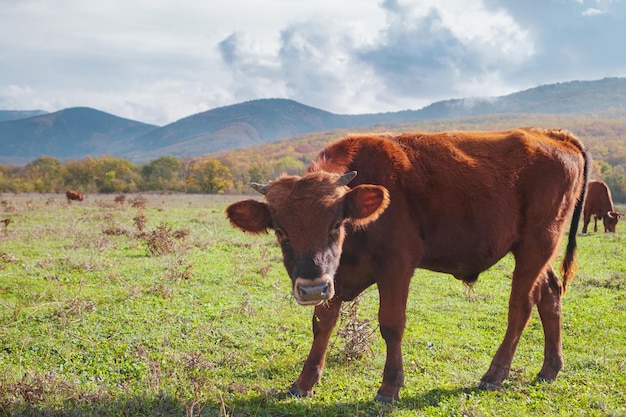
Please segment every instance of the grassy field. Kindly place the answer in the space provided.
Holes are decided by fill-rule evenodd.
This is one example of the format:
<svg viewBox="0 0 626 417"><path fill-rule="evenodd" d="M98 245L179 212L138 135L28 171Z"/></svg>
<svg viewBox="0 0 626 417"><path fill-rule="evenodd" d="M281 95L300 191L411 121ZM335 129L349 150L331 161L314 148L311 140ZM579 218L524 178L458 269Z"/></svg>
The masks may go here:
<svg viewBox="0 0 626 417"><path fill-rule="evenodd" d="M626 416L626 224L618 225L616 234L593 233L579 237L579 273L564 300L564 342L565 368L554 383L532 383L542 364L543 332L536 311L521 339L506 386L495 393L475 389L504 334L513 259L507 257L482 275L471 291L448 275L418 270L412 283L404 348L406 384L394 406L382 406L372 401L382 377L385 347L376 325L377 295L374 287L347 306L331 342L326 371L312 399L289 398L284 393L298 375L310 346L311 308L299 307L289 294L290 284L282 265L280 252L271 235L252 237L230 228L223 213L227 204L242 197L170 195L126 196L125 201L114 201L115 196L88 196L85 201L67 204L63 195L0 195L0 220L9 219L11 223L0 223L0 416L75 416L418 416Z"/></svg>

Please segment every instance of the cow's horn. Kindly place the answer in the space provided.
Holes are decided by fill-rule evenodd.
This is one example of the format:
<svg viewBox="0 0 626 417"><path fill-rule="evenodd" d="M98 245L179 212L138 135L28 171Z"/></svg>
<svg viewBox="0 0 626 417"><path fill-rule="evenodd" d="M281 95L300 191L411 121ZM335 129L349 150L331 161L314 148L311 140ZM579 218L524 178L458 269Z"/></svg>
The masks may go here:
<svg viewBox="0 0 626 417"><path fill-rule="evenodd" d="M266 194L268 185L266 184L261 184L253 182L249 185L258 192L264 195Z"/></svg>
<svg viewBox="0 0 626 417"><path fill-rule="evenodd" d="M339 186L343 186L347 185L350 181L356 177L357 173L357 171L352 171L342 175L337 182Z"/></svg>
<svg viewBox="0 0 626 417"><path fill-rule="evenodd" d="M612 213L615 213L611 211L607 211L607 217L612 218L617 217Z"/></svg>

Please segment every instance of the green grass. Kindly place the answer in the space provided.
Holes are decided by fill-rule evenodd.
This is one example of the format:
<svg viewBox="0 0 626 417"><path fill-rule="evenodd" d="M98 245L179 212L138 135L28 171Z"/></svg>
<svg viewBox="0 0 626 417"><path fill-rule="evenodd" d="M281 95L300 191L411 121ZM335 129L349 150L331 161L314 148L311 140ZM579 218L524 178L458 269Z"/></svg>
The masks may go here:
<svg viewBox="0 0 626 417"><path fill-rule="evenodd" d="M563 305L565 368L554 383L532 383L542 364L543 334L536 312L520 342L505 389L492 393L475 389L504 335L512 260L509 256L484 273L471 291L450 276L417 270L408 303L408 321L403 347L406 378L400 401L385 407L372 401L381 381L385 350L376 325L377 293L374 287L364 293L345 315L332 340L325 373L312 399L287 398L285 391L298 375L311 343L311 309L299 306L293 301L279 251L272 236L249 236L231 228L223 215L226 205L240 196L148 195L145 209L113 203L114 196L89 196L83 203L66 204L64 196L6 195L0 196L0 219L12 219L6 228L0 222L0 415L202 416L504 416L547 415L574 416L626 416L626 261L624 257L626 226L620 223L617 234L592 233L579 237L579 274L570 286ZM365 330L357 346L346 329L357 322ZM146 217L141 231L136 219L142 214Z"/></svg>

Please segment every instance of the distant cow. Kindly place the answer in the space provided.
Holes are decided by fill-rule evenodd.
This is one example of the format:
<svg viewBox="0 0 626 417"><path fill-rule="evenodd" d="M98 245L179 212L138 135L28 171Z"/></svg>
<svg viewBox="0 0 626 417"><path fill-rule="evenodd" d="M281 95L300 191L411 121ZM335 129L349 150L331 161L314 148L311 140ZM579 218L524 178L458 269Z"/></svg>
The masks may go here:
<svg viewBox="0 0 626 417"><path fill-rule="evenodd" d="M583 214L584 220L583 233L587 233L587 229L592 215L594 218L594 232L597 232L597 219L602 218L605 232L615 233L617 224L619 220L624 214L615 211L611 195L611 191L606 183L602 181L590 181L588 187L588 191L585 202Z"/></svg>
<svg viewBox="0 0 626 417"><path fill-rule="evenodd" d="M82 193L70 190L69 190L66 191L66 196L68 203L71 203L72 200L81 201L83 201L83 195Z"/></svg>
<svg viewBox="0 0 626 417"><path fill-rule="evenodd" d="M563 366L561 334L561 298L576 270L576 234L586 188L589 160L581 142L567 131L523 128L508 131L463 133L458 132L349 136L324 149L303 176L282 176L266 185L252 184L255 189L265 195L264 202L250 199L232 203L225 211L232 225L249 233L262 233L272 228L282 249L284 265L292 282L292 292L298 304L313 305L313 344L301 373L290 389L291 395L308 396L322 375L330 334L338 319L342 302L352 300L372 284L377 284L380 302L378 316L380 332L386 343L387 353L382 383L375 398L383 403L397 400L404 380L401 346L406 320L406 306L410 281L416 267L450 274L469 284L511 251L516 261L509 302L508 327L504 338L479 386L484 389L498 389L508 375L516 346L536 304L545 334L544 361L536 380L554 380ZM551 265L561 241L566 221L572 215L562 270L562 283Z"/></svg>

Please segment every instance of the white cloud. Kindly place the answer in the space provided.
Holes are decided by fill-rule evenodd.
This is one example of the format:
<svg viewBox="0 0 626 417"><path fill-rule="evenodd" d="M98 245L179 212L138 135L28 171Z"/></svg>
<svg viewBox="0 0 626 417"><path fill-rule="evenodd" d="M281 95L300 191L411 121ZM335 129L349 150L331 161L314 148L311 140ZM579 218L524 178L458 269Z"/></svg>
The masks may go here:
<svg viewBox="0 0 626 417"><path fill-rule="evenodd" d="M599 9L593 8L588 8L582 12L582 16L590 16L597 15L605 13L605 12Z"/></svg>
<svg viewBox="0 0 626 417"><path fill-rule="evenodd" d="M57 110L72 106L90 106L121 116L161 125L203 110L247 100L266 97L284 97L337 113L364 113L419 108L441 99L500 95L550 82L626 75L626 58L616 53L611 43L624 37L626 9L624 0L524 0L341 0L265 0L214 0L206 3L193 0L109 0L101 3L77 0L0 0L0 108Z"/></svg>
<svg viewBox="0 0 626 417"><path fill-rule="evenodd" d="M468 93L496 94L506 90L501 75L507 70L524 65L534 56L534 44L528 32L517 25L510 16L500 10L490 11L479 2L456 3L448 0L441 2L422 2L414 6L411 2L387 1L384 5L388 14L389 24L376 46L365 50L361 54L363 60L373 67L388 90L407 101L415 102L415 98L426 97L435 100L461 96Z"/></svg>

